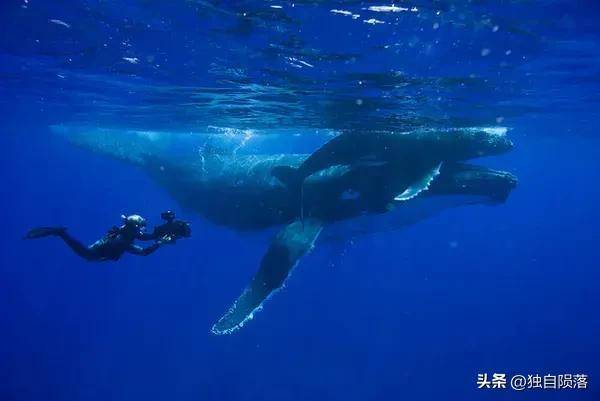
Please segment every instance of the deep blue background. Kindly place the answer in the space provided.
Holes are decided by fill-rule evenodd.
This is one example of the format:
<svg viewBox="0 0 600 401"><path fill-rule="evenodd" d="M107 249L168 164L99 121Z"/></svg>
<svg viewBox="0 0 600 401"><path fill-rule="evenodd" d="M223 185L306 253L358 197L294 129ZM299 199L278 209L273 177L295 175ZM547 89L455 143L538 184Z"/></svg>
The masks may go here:
<svg viewBox="0 0 600 401"><path fill-rule="evenodd" d="M0 369L2 400L180 400L337 399L341 400L438 399L513 399L514 393L475 390L475 376L481 372L534 373L589 373L591 390L576 392L541 392L525 394L526 399L594 400L598 393L594 379L600 375L598 340L600 333L598 248L598 139L565 135L565 129L541 120L519 123L513 134L517 147L513 153L487 164L509 168L518 175L521 183L504 206L454 209L401 232L358 240L339 257L337 248L322 247L304 260L287 285L246 328L232 336L216 337L209 334L209 327L250 278L271 234L244 236L210 226L174 205L172 200L140 171L70 147L50 135L46 128L17 118L5 125L3 135L4 229L2 239L2 335ZM118 263L90 264L78 259L56 239L25 243L19 237L35 224L62 224L89 242L118 220L119 213L137 211L157 224L159 211L171 206L194 223L194 238L162 249L150 258L123 257ZM536 130L547 130L543 139L531 134Z"/></svg>
<svg viewBox="0 0 600 401"><path fill-rule="evenodd" d="M304 259L287 284L245 328L232 336L216 337L208 330L252 276L273 232L242 234L215 227L175 203L164 190L135 168L77 149L52 135L47 125L68 120L83 109L93 111L84 94L73 99L64 93L76 90L78 80L70 80L70 88L52 86L16 62L15 54L22 58L27 38L14 31L9 52L4 44L0 94L0 134L3 223L0 245L0 400L30 401L179 400L461 400L599 400L600 371L600 270L598 252L600 237L600 150L598 109L597 52L589 22L598 11L574 8L587 2L569 2L564 15L548 7L548 25L533 25L539 41L519 48L535 59L511 71L515 88L512 100L496 99L502 115L516 146L512 153L482 162L518 175L520 183L503 206L453 209L400 232L359 239L344 248L323 245ZM89 264L76 257L58 240L22 241L23 232L35 225L63 225L88 243L98 238L125 213L138 213L159 224L159 212L170 207L193 224L194 236L143 259L128 254L116 263ZM532 391L519 395L510 390L476 390L476 375L483 372L517 374L588 373L589 390ZM443 75L446 58L421 58L406 60L407 68ZM60 71L107 73L97 59L72 69L62 66ZM181 16L180 30L191 30L195 22L172 8L154 10ZM496 124L484 113L488 98L472 102L472 113L483 113L481 120ZM187 57L172 38L164 39L163 50L173 43L173 58L184 62ZM569 61L557 67L555 57L567 47ZM192 67L201 79L206 55ZM66 15L64 11L41 15L40 21ZM15 18L7 29L26 29ZM464 51L455 60L469 60L473 52ZM505 80L489 86L507 89ZM553 26L565 28L547 37ZM321 34L336 42L323 26ZM36 25L36 32L43 35L44 26ZM463 39L472 41L478 30ZM150 114L146 126L154 128ZM463 91L456 98L469 98ZM157 116L156 125L166 124Z"/></svg>

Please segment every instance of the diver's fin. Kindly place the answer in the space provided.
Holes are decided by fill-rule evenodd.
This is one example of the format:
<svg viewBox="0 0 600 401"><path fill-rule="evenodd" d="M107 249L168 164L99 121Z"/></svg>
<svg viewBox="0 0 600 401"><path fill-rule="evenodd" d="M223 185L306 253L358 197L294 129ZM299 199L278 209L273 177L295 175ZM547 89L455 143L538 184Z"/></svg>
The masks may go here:
<svg viewBox="0 0 600 401"><path fill-rule="evenodd" d="M35 239L49 236L53 235L57 235L65 231L67 229L64 227L40 227L29 230L25 235L23 239Z"/></svg>
<svg viewBox="0 0 600 401"><path fill-rule="evenodd" d="M424 191L426 191L434 180L439 174L442 163L441 161L439 164L432 169L428 171L414 183L409 186L405 191L398 195L393 199L396 201L404 201L409 200L417 196Z"/></svg>
<svg viewBox="0 0 600 401"><path fill-rule="evenodd" d="M264 301L269 298L271 294L282 286L292 270L297 264L300 258L311 250L322 229L322 222L308 217L303 221L296 221L286 226L276 235L263 258L259 269L249 284L227 312L214 324L211 330L212 334L229 334L241 328L245 322L253 318L253 314L260 309Z"/></svg>
<svg viewBox="0 0 600 401"><path fill-rule="evenodd" d="M271 174L275 177L281 182L289 188L296 188L300 187L304 177L300 176L300 170L296 168L289 166L276 166L271 169Z"/></svg>

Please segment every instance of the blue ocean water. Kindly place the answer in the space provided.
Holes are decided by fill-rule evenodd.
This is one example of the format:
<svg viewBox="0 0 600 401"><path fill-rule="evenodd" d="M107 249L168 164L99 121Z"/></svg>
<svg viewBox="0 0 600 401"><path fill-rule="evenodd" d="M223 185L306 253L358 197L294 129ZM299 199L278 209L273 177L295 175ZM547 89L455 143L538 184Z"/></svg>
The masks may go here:
<svg viewBox="0 0 600 401"><path fill-rule="evenodd" d="M600 8L594 1L403 1L395 4L353 1L57 1L15 0L0 4L0 102L4 228L0 245L0 400L8 400L420 400L595 400L600 399L600 340L598 244L600 156L599 122ZM56 125L125 133L131 130L165 138L216 136L238 152L307 152L316 148L330 132L378 132L412 128L505 127L516 148L509 153L477 162L516 174L520 183L503 205L454 208L401 230L319 246L302 261L285 286L243 329L229 336L213 336L209 330L252 277L276 229L245 233L215 225L175 200L171 194L138 167L74 146L52 130ZM125 213L140 213L155 225L164 209L172 209L192 224L194 235L143 259L128 254L115 263L86 263L57 240L22 241L23 233L37 225L63 225L88 243L98 238ZM538 375L587 374L588 389L537 390L477 389L477 374Z"/></svg>

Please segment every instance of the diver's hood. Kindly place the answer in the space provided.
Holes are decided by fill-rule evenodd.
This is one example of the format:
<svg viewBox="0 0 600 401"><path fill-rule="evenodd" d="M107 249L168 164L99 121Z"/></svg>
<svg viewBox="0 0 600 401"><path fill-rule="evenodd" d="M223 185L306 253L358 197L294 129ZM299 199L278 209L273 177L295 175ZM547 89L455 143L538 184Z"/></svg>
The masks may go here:
<svg viewBox="0 0 600 401"><path fill-rule="evenodd" d="M135 214L127 216L123 215L121 215L121 217L125 226L138 228L139 229L146 227L146 223L147 224L145 219L139 215Z"/></svg>

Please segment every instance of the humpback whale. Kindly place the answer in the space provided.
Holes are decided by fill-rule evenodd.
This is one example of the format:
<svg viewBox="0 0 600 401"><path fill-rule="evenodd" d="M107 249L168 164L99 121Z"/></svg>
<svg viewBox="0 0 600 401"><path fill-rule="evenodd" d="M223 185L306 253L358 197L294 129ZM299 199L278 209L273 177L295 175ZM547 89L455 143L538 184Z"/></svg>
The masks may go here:
<svg viewBox="0 0 600 401"><path fill-rule="evenodd" d="M252 280L210 330L215 334L229 334L241 328L283 284L300 259L316 245L319 238L324 241L340 233L349 236L394 229L417 222L445 208L471 204L497 204L505 201L518 181L512 174L466 163L470 159L507 152L513 145L504 133L486 129L440 130L426 130L387 136L360 136L361 146L355 148L351 143L355 135L336 137L312 154L226 154L205 152L174 157L170 152L173 136L158 137L154 133L80 129L61 126L53 128L74 144L141 167L184 206L196 211L211 222L238 230L258 230L275 226L282 226L269 245ZM277 171L283 167L299 178L300 186L293 188Z"/></svg>

